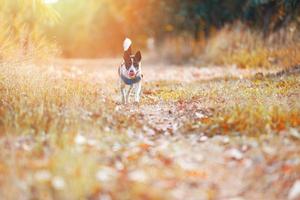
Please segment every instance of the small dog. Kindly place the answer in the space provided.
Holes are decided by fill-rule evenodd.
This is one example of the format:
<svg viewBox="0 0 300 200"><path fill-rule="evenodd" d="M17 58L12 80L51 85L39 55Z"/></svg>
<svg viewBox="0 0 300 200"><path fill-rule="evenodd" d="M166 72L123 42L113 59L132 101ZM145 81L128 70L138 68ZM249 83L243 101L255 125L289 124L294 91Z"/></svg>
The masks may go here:
<svg viewBox="0 0 300 200"><path fill-rule="evenodd" d="M129 98L132 88L134 91L134 101L139 104L140 99L142 83L141 61L142 58L140 50L134 55L131 54L131 45L132 43L130 39L126 38L124 41L123 45L124 49L124 53L123 58L124 60L118 70L118 71L120 78L120 85L122 100L123 104L124 104L128 103ZM126 87L127 89L128 87L127 92L126 91Z"/></svg>

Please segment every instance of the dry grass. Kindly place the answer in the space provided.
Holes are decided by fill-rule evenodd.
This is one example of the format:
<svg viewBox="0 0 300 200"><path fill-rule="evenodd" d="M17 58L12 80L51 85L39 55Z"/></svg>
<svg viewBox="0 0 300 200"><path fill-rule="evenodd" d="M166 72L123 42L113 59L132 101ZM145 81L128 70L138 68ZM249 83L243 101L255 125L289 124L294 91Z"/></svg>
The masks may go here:
<svg viewBox="0 0 300 200"><path fill-rule="evenodd" d="M5 61L10 60L10 61L39 60L47 60L52 58L59 53L58 49L55 43L53 43L51 39L45 37L45 29L47 25L56 23L59 19L57 12L53 8L48 6L41 0L30 0L26 1L20 0L0 0L0 59Z"/></svg>
<svg viewBox="0 0 300 200"><path fill-rule="evenodd" d="M34 65L5 63L1 67L0 73L1 103L0 119L1 133L1 146L7 143L10 147L1 152L0 180L1 184L0 197L6 199L34 198L39 199L83 199L96 197L103 193L110 192L117 196L122 188L106 187L106 179L97 178L97 171L99 174L101 170L115 170L110 168L111 164L109 160L118 155L112 155L111 148L116 144L126 143L127 135L117 133L122 132L123 128L128 126L127 116L114 112L115 104L109 99L102 95L100 89L101 85L87 81L86 77L69 73L65 71L56 70L50 66L38 66ZM122 195L128 192L128 196L136 195L134 191L130 192L124 191ZM81 135L85 138L89 137L89 139L80 140ZM112 177L118 172L114 171ZM10 154L10 158L5 157ZM111 184L115 184L116 179Z"/></svg>
<svg viewBox="0 0 300 200"><path fill-rule="evenodd" d="M256 136L267 133L280 133L283 131L289 131L290 128L299 128L300 124L300 105L298 100L300 92L299 83L299 75L295 75L282 80L279 78L268 78L261 80L225 80L217 83L213 83L203 86L201 96L205 96L204 100L209 100L209 105L204 106L207 108L212 107L214 110L209 117L206 117L190 121L186 124L186 128L193 130L201 130L209 134L232 134Z"/></svg>
<svg viewBox="0 0 300 200"><path fill-rule="evenodd" d="M187 35L182 35L180 36L167 38L163 43L159 45L157 55L158 59L162 59L160 60L164 62L166 61L170 63L180 64L184 64L191 60L197 60L197 58L203 51L204 46L205 48L205 41L201 41L197 42L191 36Z"/></svg>
<svg viewBox="0 0 300 200"><path fill-rule="evenodd" d="M261 32L249 29L248 27L237 21L235 24L226 26L219 31L214 33L207 41L202 40L196 41L190 36L183 35L166 39L159 49L159 56L173 63L182 64L188 61L194 63L202 65L207 64L222 65L235 65L240 68L261 68L284 67L290 67L300 63L300 39L299 32L295 29L296 25L292 24L285 29L272 34L264 38Z"/></svg>
<svg viewBox="0 0 300 200"><path fill-rule="evenodd" d="M124 199L170 199L179 194L178 190L193 197L198 195L199 186L191 186L191 182L202 181L210 182L214 176L208 176L210 167L206 166L204 172L201 168L193 169L185 168L186 162L181 160L188 155L198 155L190 152L190 145L195 139L185 141L184 134L195 132L195 137L204 132L208 135L224 134L231 135L237 134L255 136L270 133L275 134L288 132L293 128L296 132L300 127L299 118L299 76L291 76L285 80L266 78L262 80L248 79L224 79L204 82L180 83L172 81L158 81L145 84L145 95L139 108L116 106L114 87L95 81L86 73L78 69L63 69L52 66L6 63L0 67L0 89L1 101L0 112L1 146L0 161L0 197L4 199L34 198L39 199L96 199L101 198ZM147 111L152 106L159 106L155 126L159 126L156 122L165 120L165 111L168 118L173 118L179 126L179 130L167 130L173 133L183 133L180 140L173 137L156 140L163 131L149 125L153 110ZM206 185L202 193L204 199L211 195L216 195L216 191ZM185 152L186 156L177 156L178 152ZM177 185L184 185L179 190ZM169 147L165 148L166 142ZM156 136L152 137L153 132Z"/></svg>

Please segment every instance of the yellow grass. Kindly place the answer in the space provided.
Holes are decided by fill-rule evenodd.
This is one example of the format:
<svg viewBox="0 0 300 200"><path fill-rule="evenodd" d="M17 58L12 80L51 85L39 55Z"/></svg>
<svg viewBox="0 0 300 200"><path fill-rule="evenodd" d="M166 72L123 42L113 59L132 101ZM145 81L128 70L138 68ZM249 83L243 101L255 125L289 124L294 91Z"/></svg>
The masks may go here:
<svg viewBox="0 0 300 200"><path fill-rule="evenodd" d="M48 59L59 52L58 51L55 43L45 37L45 32L47 25L56 23L59 21L59 17L56 11L50 7L44 4L43 0L0 0L0 58L6 60L12 60L37 59Z"/></svg>
<svg viewBox="0 0 300 200"><path fill-rule="evenodd" d="M194 38L188 35L179 35L181 36L167 38L163 43L159 45L158 57L173 63L182 64L189 62L201 65L210 64L225 66L230 65L235 65L240 68L264 68L283 67L287 68L296 65L300 63L300 38L299 34L295 29L293 23L285 29L264 37L260 31L253 30L239 22L226 26L219 31L212 33L211 37L206 41L203 37L198 40L200 41L195 41Z"/></svg>
<svg viewBox="0 0 300 200"><path fill-rule="evenodd" d="M298 100L300 91L299 84L298 76L286 78L283 82L280 78L260 80L242 81L233 80L229 81L224 81L210 85L209 89L204 88L201 96L205 96L209 99L212 106L217 108L211 117L206 117L202 119L190 122L186 124L186 128L194 130L201 130L210 134L234 134L256 136L267 133L279 133L283 131L289 131L290 128L299 128L300 124L300 104ZM223 85L222 87L218 87L218 85Z"/></svg>
<svg viewBox="0 0 300 200"><path fill-rule="evenodd" d="M156 81L144 85L145 92L140 107L127 107L138 110L133 113L117 105L115 100L116 92L112 85L95 82L87 72L75 70L70 67L63 68L49 65L45 66L25 63L11 63L7 62L0 67L0 93L1 97L0 124L1 136L5 142L1 142L0 165L1 196L5 199L18 199L23 196L41 199L78 199L95 198L108 196L115 199L171 199L177 183L207 178L206 173L200 170L185 170L174 160L169 158L169 153L157 151L147 136L149 129L160 136L161 131L148 126L148 118L151 114L147 113L148 99L152 99L151 105L160 105L162 109L170 109L168 116L177 116L180 123L180 134L205 133L209 135L223 134L230 135L259 136L271 133L277 135L299 129L300 124L299 83L299 75L287 77L284 81L279 78L245 79L234 79L228 78L203 82L180 83L172 81ZM165 150L173 155L179 144ZM199 110L207 113L201 118L194 117ZM187 147L180 147L182 152ZM211 192L207 189L207 195Z"/></svg>
<svg viewBox="0 0 300 200"><path fill-rule="evenodd" d="M290 67L300 63L300 58L299 56L300 48L299 44L300 40L298 32L293 28L293 24L283 30L265 37L258 31L251 30L241 23L235 23L234 25L225 27L213 37L208 42L205 50L204 57L208 61L220 65L235 65L241 68L258 68L262 67L266 68L279 67Z"/></svg>

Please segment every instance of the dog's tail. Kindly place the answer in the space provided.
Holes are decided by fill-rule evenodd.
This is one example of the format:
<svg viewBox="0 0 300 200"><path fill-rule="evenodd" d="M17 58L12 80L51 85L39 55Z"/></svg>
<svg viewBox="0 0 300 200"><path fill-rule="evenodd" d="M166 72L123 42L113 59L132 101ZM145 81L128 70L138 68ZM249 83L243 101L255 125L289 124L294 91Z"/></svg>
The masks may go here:
<svg viewBox="0 0 300 200"><path fill-rule="evenodd" d="M124 52L128 52L129 54L130 56L131 54L131 49L132 41L128 38L126 38L123 43Z"/></svg>

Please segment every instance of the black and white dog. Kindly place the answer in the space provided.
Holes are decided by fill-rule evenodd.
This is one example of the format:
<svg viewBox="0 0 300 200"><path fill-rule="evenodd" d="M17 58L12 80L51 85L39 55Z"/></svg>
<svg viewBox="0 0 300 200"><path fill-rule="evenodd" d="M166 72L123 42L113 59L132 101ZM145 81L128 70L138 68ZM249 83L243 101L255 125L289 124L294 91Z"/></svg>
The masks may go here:
<svg viewBox="0 0 300 200"><path fill-rule="evenodd" d="M120 78L120 86L122 98L122 101L124 104L128 103L129 98L132 88L134 91L134 100L137 104L140 100L142 79L141 64L141 58L142 60L141 52L139 51L134 55L132 55L131 50L131 45L132 43L130 39L126 38L124 41L123 45L124 49L124 54L123 58L124 60L118 70Z"/></svg>

